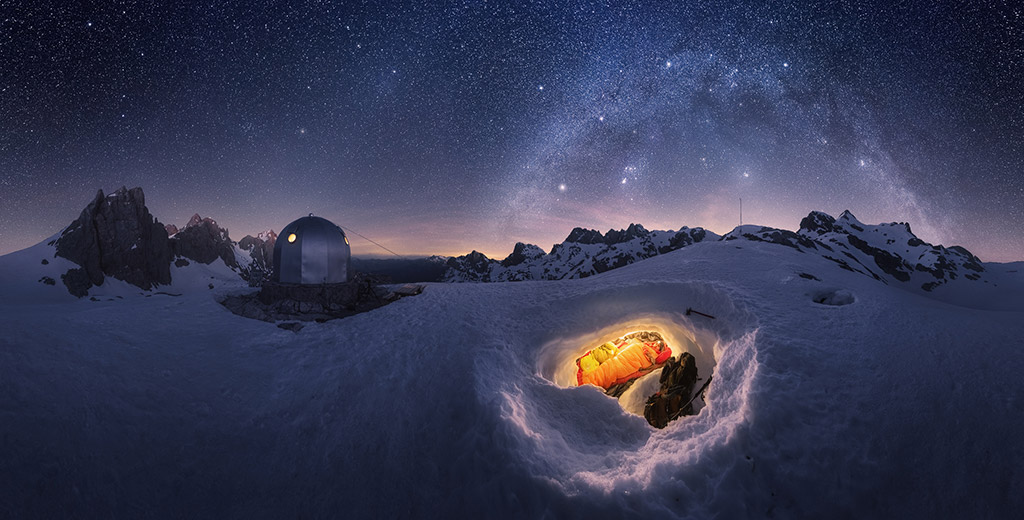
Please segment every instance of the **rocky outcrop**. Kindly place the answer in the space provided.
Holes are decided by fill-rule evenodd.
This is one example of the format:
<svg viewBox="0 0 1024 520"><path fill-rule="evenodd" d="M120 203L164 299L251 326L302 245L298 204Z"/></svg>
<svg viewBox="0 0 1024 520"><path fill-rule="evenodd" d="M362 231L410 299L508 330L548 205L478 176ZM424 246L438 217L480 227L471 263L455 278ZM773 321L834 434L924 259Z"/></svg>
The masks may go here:
<svg viewBox="0 0 1024 520"><path fill-rule="evenodd" d="M273 230L270 230L257 234L257 236L247 235L238 242L238 247L243 251L249 253L252 260L251 267L259 269L266 273L272 272L273 266L273 256L277 235Z"/></svg>
<svg viewBox="0 0 1024 520"><path fill-rule="evenodd" d="M489 275L492 263L498 263L477 251L473 250L472 252L464 256L449 258L446 264L448 268L448 272L458 272L467 281L490 281Z"/></svg>
<svg viewBox="0 0 1024 520"><path fill-rule="evenodd" d="M237 243L238 248L249 256L248 264L240 266L240 275L252 286L261 286L263 282L270 279L273 271L273 265L274 249L276 244L277 234L271 229L255 236L247 235Z"/></svg>
<svg viewBox="0 0 1024 520"><path fill-rule="evenodd" d="M170 264L172 253L165 228L149 212L145 205L145 198L141 188L127 189L123 187L108 196L100 190L75 221L66 228L55 242L56 254L81 266L81 273L73 269L61 277L71 293L77 296L84 296L90 287L102 285L106 275L145 289L171 283Z"/></svg>
<svg viewBox="0 0 1024 520"><path fill-rule="evenodd" d="M722 238L728 241L742 238L751 241L767 242L793 248L802 251L808 249L817 249L818 245L813 240L792 231L760 226L747 226L739 227Z"/></svg>
<svg viewBox="0 0 1024 520"><path fill-rule="evenodd" d="M525 244L521 242L517 242L514 247L513 252L507 257L501 261L501 265L505 267L510 267L519 265L525 262L537 260L545 254L543 250L537 246L530 244Z"/></svg>
<svg viewBox="0 0 1024 520"><path fill-rule="evenodd" d="M205 264L209 264L220 257L228 267L239 268L234 252L234 246L229 236L227 229L220 228L212 218L202 218L199 214L195 214L186 225L170 240L172 252L175 256L187 258Z"/></svg>

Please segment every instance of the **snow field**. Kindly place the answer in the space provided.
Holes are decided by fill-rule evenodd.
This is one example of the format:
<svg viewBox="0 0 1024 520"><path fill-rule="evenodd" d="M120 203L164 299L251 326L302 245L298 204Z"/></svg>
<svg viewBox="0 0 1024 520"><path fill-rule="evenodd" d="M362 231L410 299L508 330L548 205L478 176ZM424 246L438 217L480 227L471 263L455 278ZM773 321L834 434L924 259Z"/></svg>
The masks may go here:
<svg viewBox="0 0 1024 520"><path fill-rule="evenodd" d="M70 298L17 272L39 263L34 253L0 259L0 453L0 517L416 517L700 518L829 517L1006 517L1021 506L1024 416L1021 293L1021 275L1006 267L998 286L965 301L984 303L989 311L941 302L959 286L941 287L927 297L845 271L824 259L772 244L735 241L698 244L580 281L429 285L423 294L350 318L306 325L298 334L232 314L215 301L222 294L252 290L216 266L191 265L174 272L175 285L142 295L105 282L97 302ZM642 327L663 332L675 354L683 345L697 357L700 378L714 373L705 408L658 431L597 388L570 385L573 359L596 343ZM716 316L715 320L684 314L687 307Z"/></svg>

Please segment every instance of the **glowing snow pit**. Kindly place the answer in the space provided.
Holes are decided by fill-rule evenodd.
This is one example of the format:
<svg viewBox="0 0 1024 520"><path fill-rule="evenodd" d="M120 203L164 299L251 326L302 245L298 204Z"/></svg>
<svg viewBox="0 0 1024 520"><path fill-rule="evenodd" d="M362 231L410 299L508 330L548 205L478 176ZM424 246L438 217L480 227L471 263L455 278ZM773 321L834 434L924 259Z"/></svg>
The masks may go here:
<svg viewBox="0 0 1024 520"><path fill-rule="evenodd" d="M560 340L549 346L540 367L540 373L562 387L590 386L599 388L608 396L616 399L625 411L645 417L651 425L662 428L670 421L684 415L697 414L705 404L699 390L714 370L715 360L712 350L701 348L695 333L674 323L656 325L648 322L625 330L621 325L596 334L570 340ZM712 345L717 344L716 338L701 338L703 344Z"/></svg>

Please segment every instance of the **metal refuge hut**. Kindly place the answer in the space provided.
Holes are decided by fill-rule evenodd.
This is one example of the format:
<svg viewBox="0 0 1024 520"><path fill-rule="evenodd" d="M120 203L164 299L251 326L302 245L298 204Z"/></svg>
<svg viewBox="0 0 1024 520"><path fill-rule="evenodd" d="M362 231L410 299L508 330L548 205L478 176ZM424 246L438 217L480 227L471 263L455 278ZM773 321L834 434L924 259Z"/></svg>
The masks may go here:
<svg viewBox="0 0 1024 520"><path fill-rule="evenodd" d="M304 285L337 284L349 282L350 248L348 238L339 226L326 219L311 214L292 222L283 228L279 235L274 248L272 281L281 284L300 284Z"/></svg>

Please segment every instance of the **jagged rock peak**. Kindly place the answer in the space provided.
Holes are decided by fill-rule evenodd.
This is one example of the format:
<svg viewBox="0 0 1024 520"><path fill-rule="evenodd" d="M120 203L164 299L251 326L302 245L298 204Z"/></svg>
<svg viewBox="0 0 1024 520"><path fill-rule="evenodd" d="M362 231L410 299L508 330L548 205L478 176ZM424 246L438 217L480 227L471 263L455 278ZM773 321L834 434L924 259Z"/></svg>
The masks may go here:
<svg viewBox="0 0 1024 520"><path fill-rule="evenodd" d="M479 274L486 273L489 268L490 259L485 255L475 250L463 257L453 257L448 259L446 263L447 266L454 269L473 272Z"/></svg>
<svg viewBox="0 0 1024 520"><path fill-rule="evenodd" d="M508 267L518 265L526 261L534 260L541 257L545 254L541 248L535 245L517 242L512 253L501 262L501 266Z"/></svg>
<svg viewBox="0 0 1024 520"><path fill-rule="evenodd" d="M203 224L207 224L219 228L216 221L213 219L208 217L204 218L197 213L190 218L190 219L183 229L187 229L193 227Z"/></svg>
<svg viewBox="0 0 1024 520"><path fill-rule="evenodd" d="M800 223L800 231L821 235L822 234L836 231L835 223L836 219L826 213L818 211L812 211L808 216L802 219Z"/></svg>
<svg viewBox="0 0 1024 520"><path fill-rule="evenodd" d="M157 285L171 283L169 267L171 256L166 230L149 212L145 205L145 195L140 187L129 189L123 186L106 197L101 189L84 209L79 217L66 228L56 242L56 254L79 264L83 268L70 271L63 277L70 293L83 297L90 287L102 285L105 276L111 276L147 290Z"/></svg>
<svg viewBox="0 0 1024 520"><path fill-rule="evenodd" d="M269 275L273 269L273 253L276 242L277 234L272 230L261 232L255 237L251 235L247 235L238 242L239 249L247 251L252 260L249 266L244 270L248 273L250 283L253 283L253 277L257 277L261 280Z"/></svg>
<svg viewBox="0 0 1024 520"><path fill-rule="evenodd" d="M642 236L646 236L650 234L642 225L632 223L624 230L617 230L611 229L604 235L604 242L609 245L626 242Z"/></svg>
<svg viewBox="0 0 1024 520"><path fill-rule="evenodd" d="M846 209L841 214L837 220L841 220L862 226L865 225L860 221L857 218L850 210Z"/></svg>
<svg viewBox="0 0 1024 520"><path fill-rule="evenodd" d="M228 267L238 267L229 235L228 230L220 228L212 218L203 218L198 214L194 214L184 228L177 233L171 241L173 251L175 255L187 258L205 264L209 264L220 257Z"/></svg>
<svg viewBox="0 0 1024 520"><path fill-rule="evenodd" d="M179 228L173 224L165 224L165 229L168 235L168 236L172 236L178 233L179 232Z"/></svg>
<svg viewBox="0 0 1024 520"><path fill-rule="evenodd" d="M604 243L604 235L597 230L575 227L564 241L569 243L592 244Z"/></svg>

